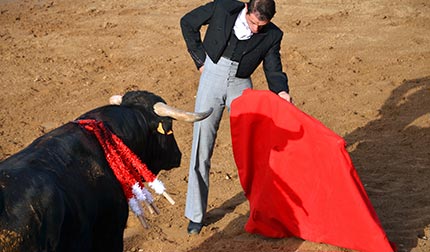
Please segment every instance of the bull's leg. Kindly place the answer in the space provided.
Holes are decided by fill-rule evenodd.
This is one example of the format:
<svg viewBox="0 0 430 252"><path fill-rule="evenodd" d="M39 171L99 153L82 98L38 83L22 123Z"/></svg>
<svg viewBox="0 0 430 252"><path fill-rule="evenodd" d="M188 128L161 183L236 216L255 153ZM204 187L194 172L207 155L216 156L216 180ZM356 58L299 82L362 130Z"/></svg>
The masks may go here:
<svg viewBox="0 0 430 252"><path fill-rule="evenodd" d="M126 225L128 217L128 204L124 201L118 200L105 205L100 209L101 213L100 212L96 221L93 238L93 252L123 252L123 235ZM121 191L117 198L125 199Z"/></svg>

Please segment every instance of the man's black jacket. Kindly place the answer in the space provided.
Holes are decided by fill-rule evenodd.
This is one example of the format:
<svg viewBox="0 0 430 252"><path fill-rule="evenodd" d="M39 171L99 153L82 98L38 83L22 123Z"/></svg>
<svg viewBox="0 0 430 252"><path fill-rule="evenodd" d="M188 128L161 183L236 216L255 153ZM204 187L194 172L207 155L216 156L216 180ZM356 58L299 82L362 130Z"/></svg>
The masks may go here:
<svg viewBox="0 0 430 252"><path fill-rule="evenodd" d="M217 63L223 53L233 29L237 17L240 12L245 6L243 2L232 0L216 0L193 10L182 17L181 22L182 33L186 43L188 50L198 69L203 65L207 54L213 62ZM270 22L257 33L252 36L245 51L240 59L236 77L243 78L249 77L255 70L262 61L265 74L270 90L276 93L283 91L289 91L287 75L282 70L282 65L280 57L280 48L283 32L274 24ZM203 25L208 25L204 39L202 43L200 30Z"/></svg>

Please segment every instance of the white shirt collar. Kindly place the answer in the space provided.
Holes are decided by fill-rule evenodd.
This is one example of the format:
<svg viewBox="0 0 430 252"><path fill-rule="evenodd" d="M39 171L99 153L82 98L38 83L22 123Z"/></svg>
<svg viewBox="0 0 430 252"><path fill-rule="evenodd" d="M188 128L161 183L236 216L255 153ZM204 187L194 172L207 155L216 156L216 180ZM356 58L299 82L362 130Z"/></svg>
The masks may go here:
<svg viewBox="0 0 430 252"><path fill-rule="evenodd" d="M236 36L239 40L246 40L250 38L253 34L246 20L246 16L245 18L246 12L246 8L244 8L239 14L237 18L234 26L233 29Z"/></svg>

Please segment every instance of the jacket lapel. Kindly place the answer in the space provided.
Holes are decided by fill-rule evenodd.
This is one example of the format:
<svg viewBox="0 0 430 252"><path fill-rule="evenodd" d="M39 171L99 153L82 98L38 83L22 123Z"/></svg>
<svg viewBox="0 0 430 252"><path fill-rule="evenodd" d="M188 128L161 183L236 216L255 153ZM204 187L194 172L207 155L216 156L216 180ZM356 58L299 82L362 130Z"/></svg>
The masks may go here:
<svg viewBox="0 0 430 252"><path fill-rule="evenodd" d="M232 32L235 21L239 13L234 13L233 15L229 15L225 20L225 37L227 41L229 37Z"/></svg>
<svg viewBox="0 0 430 252"><path fill-rule="evenodd" d="M240 12L245 6L246 5L242 2L231 2L231 5L227 6L225 6L227 12L227 16L225 20L225 28L224 32L225 36L225 38L227 41L231 34L236 20Z"/></svg>

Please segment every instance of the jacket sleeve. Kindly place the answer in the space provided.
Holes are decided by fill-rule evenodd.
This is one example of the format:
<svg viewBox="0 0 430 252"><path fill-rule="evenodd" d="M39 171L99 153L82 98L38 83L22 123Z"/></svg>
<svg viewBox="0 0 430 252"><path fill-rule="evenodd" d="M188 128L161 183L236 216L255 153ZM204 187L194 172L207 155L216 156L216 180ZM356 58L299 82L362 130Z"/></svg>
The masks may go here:
<svg viewBox="0 0 430 252"><path fill-rule="evenodd" d="M215 2L210 2L195 9L189 12L182 17L180 21L181 30L188 50L198 70L203 65L206 57L206 53L203 45L200 31L202 26L208 24L213 14Z"/></svg>
<svg viewBox="0 0 430 252"><path fill-rule="evenodd" d="M270 90L277 94L282 91L289 93L288 78L285 72L283 72L281 59L280 54L280 46L283 34L281 31L280 36L278 36L275 40L272 46L266 54L263 61L263 67L264 71Z"/></svg>

